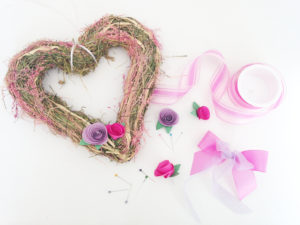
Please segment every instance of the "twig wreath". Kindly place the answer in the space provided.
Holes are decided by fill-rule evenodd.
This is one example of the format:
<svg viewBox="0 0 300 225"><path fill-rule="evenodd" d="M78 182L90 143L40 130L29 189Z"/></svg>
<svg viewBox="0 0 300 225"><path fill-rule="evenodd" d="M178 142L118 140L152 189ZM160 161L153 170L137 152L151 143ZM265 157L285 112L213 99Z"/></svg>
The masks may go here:
<svg viewBox="0 0 300 225"><path fill-rule="evenodd" d="M15 101L16 117L18 113L18 106L33 118L44 122L57 134L68 136L76 143L83 143L91 152L104 155L118 162L125 162L131 160L139 148L144 126L144 116L158 76L161 59L159 44L152 31L148 29L133 18L109 15L104 17L84 30L83 34L79 37L77 46L72 42L50 41L45 40L33 43L15 56L10 63L6 78L7 86ZM51 69L58 68L68 74L72 72L83 76L94 70L101 56L107 57L109 48L120 46L126 49L131 60L131 65L124 83L124 95L120 104L116 123L123 124L125 135L120 138L108 137L107 142L101 145L91 145L83 141L83 130L93 124L98 125L102 123L99 119L90 117L81 111L72 111L64 101L56 95L45 92L42 83L45 73ZM99 130L92 137L99 135L103 131Z"/></svg>

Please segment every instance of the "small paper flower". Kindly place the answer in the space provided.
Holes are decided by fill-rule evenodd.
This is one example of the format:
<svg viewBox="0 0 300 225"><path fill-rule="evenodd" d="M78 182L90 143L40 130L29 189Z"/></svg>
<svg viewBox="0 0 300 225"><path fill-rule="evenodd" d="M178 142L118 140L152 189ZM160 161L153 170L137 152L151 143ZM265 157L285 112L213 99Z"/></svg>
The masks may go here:
<svg viewBox="0 0 300 225"><path fill-rule="evenodd" d="M98 150L100 149L102 144L106 143L108 138L107 130L104 124L97 122L98 123L91 124L84 128L82 135L82 140L80 141L80 145L94 145Z"/></svg>
<svg viewBox="0 0 300 225"><path fill-rule="evenodd" d="M115 140L124 136L125 132L125 128L122 124L118 123L113 123L115 124L110 124L106 125L107 130L110 137Z"/></svg>
<svg viewBox="0 0 300 225"><path fill-rule="evenodd" d="M180 173L178 173L180 166L180 164L173 165L173 164L168 161L170 160L165 160L161 162L160 162L156 169L155 168L154 175L157 176L164 176L164 178L173 177L178 175Z"/></svg>
<svg viewBox="0 0 300 225"><path fill-rule="evenodd" d="M167 133L170 133L172 126L176 125L178 123L179 119L179 117L177 113L171 109L167 108L160 110L159 118L156 126L156 130L160 129L164 127L166 128Z"/></svg>
<svg viewBox="0 0 300 225"><path fill-rule="evenodd" d="M193 111L190 113L193 115L199 118L199 119L208 120L210 117L210 112L208 108L209 107L203 106L200 107L196 102L193 102Z"/></svg>

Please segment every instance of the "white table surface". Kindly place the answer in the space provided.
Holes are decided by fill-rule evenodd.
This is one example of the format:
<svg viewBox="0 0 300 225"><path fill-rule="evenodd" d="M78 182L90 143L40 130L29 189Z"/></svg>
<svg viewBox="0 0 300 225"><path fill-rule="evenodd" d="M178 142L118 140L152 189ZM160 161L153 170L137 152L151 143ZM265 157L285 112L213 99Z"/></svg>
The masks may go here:
<svg viewBox="0 0 300 225"><path fill-rule="evenodd" d="M103 157L93 157L85 148L72 143L69 139L52 134L44 124L35 124L32 119L24 115L15 120L11 111L11 97L4 91L6 107L1 102L0 113L0 224L10 225L67 224L73 225L120 224L152 224L197 224L185 202L182 186L189 173L193 154L197 149L197 144L205 133L210 130L238 149L263 149L269 151L268 173L256 173L258 188L243 201L253 212L248 214L236 214L220 203L214 196L211 190L211 171L204 172L193 180L192 188L198 192L192 202L203 224L262 225L300 224L299 214L300 208L300 151L298 142L300 125L299 91L300 77L299 71L300 27L299 1L284 0L220 1L174 1L114 1L88 0L82 1L52 0L0 1L0 47L0 72L2 81L8 68L9 59L33 41L41 39L68 40L78 37L81 29L109 13L134 17L147 26L155 31L163 47L162 53L165 59L162 68L169 76L180 75L185 65L196 56L209 49L218 49L225 57L231 71L235 71L242 66L251 62L262 62L271 64L281 71L287 86L287 94L281 106L266 116L246 125L231 125L219 120L213 111L210 121L198 121L189 114L191 104L194 100L213 109L210 97L209 88L210 74L205 72L200 76L198 85L182 99L171 107L180 114L180 122L173 130L174 138L183 133L172 152L157 135L161 134L166 141L170 141L168 136L162 131L155 131L157 116L162 106L151 104L145 118L147 133L141 149L133 161L123 164L118 164ZM116 58L115 62L108 62L102 58L96 71L81 80L76 76L68 78L66 84L61 88L57 82L63 76L61 72L53 71L47 75L44 84L49 91L49 85L75 109L86 107L85 112L108 121L115 119L116 115L108 106L115 109L122 96L122 73L126 73L130 62L124 50L113 49L109 53ZM172 179L166 179L153 177L153 171L158 163L165 159L181 164L180 176ZM125 185L113 175L117 173L133 184L128 205L123 204L127 193L116 193L109 195L107 190L120 188ZM137 170L141 168L155 180L143 182L143 175ZM187 54L187 58L170 58L170 56Z"/></svg>

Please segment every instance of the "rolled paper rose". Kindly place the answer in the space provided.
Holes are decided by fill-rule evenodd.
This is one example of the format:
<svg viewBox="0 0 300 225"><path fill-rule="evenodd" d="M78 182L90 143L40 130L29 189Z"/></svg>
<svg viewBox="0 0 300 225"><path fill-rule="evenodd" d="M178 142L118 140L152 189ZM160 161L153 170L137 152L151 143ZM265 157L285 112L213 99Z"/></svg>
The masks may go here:
<svg viewBox="0 0 300 225"><path fill-rule="evenodd" d="M208 120L210 117L210 113L209 108L205 106L201 106L201 107L195 102L193 102L193 111L190 113L193 115L199 118L199 119Z"/></svg>
<svg viewBox="0 0 300 225"><path fill-rule="evenodd" d="M174 166L173 164L168 161L170 160L165 160L161 162L160 162L156 169L155 170L154 175L157 176L164 176L164 178L167 178L171 176L174 172Z"/></svg>
<svg viewBox="0 0 300 225"><path fill-rule="evenodd" d="M210 117L210 112L208 108L209 107L203 106L202 106L198 108L197 111L197 115L199 119L208 120Z"/></svg>
<svg viewBox="0 0 300 225"><path fill-rule="evenodd" d="M113 123L115 124L110 124L106 125L106 126L108 133L112 139L116 140L117 139L123 137L125 133L125 129L123 125L119 123Z"/></svg>
<svg viewBox="0 0 300 225"><path fill-rule="evenodd" d="M179 118L177 113L171 109L167 108L160 110L159 118L159 122L163 125L169 127L170 127L178 123L179 119Z"/></svg>
<svg viewBox="0 0 300 225"><path fill-rule="evenodd" d="M160 162L156 169L155 168L154 175L157 176L164 176L164 178L173 177L178 175L179 174L178 172L180 168L181 165L179 164L173 165L173 164L168 161L170 160L165 160L161 162Z"/></svg>
<svg viewBox="0 0 300 225"><path fill-rule="evenodd" d="M88 126L83 130L82 137L85 142L92 145L101 145L107 142L108 137L107 130L104 124L98 122Z"/></svg>

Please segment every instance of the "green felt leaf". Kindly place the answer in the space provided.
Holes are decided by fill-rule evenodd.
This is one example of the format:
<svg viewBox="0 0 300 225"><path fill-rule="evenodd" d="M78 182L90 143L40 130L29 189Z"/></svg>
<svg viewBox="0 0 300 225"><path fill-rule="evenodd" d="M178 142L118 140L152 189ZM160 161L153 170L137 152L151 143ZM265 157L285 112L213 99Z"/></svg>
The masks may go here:
<svg viewBox="0 0 300 225"><path fill-rule="evenodd" d="M178 164L174 165L174 172L178 172L181 166L181 164Z"/></svg>
<svg viewBox="0 0 300 225"><path fill-rule="evenodd" d="M197 113L196 110L194 110L190 113L193 115L197 117Z"/></svg>
<svg viewBox="0 0 300 225"><path fill-rule="evenodd" d="M168 134L169 132L170 134L172 127L173 126L166 127L168 126L164 126Z"/></svg>
<svg viewBox="0 0 300 225"><path fill-rule="evenodd" d="M195 102L193 102L193 109L197 110L200 106Z"/></svg>
<svg viewBox="0 0 300 225"><path fill-rule="evenodd" d="M174 177L180 174L178 172L174 172L170 177Z"/></svg>
<svg viewBox="0 0 300 225"><path fill-rule="evenodd" d="M158 130L162 128L163 127L165 127L158 121L157 120L156 129L157 130Z"/></svg>
<svg viewBox="0 0 300 225"><path fill-rule="evenodd" d="M82 138L79 144L85 146L90 144L86 143Z"/></svg>
<svg viewBox="0 0 300 225"><path fill-rule="evenodd" d="M125 126L125 123L124 122L120 124L123 124L121 125Z"/></svg>
<svg viewBox="0 0 300 225"><path fill-rule="evenodd" d="M99 150L100 149L102 145L95 145L96 149Z"/></svg>
<svg viewBox="0 0 300 225"><path fill-rule="evenodd" d="M181 164L178 164L174 165L174 173L170 176L173 177L179 175L179 172L178 172L180 168Z"/></svg>

